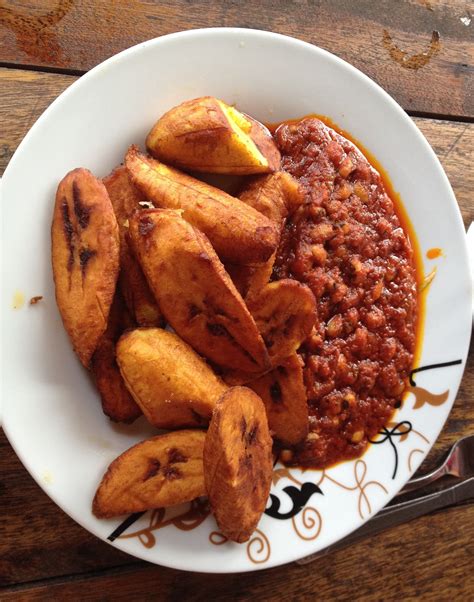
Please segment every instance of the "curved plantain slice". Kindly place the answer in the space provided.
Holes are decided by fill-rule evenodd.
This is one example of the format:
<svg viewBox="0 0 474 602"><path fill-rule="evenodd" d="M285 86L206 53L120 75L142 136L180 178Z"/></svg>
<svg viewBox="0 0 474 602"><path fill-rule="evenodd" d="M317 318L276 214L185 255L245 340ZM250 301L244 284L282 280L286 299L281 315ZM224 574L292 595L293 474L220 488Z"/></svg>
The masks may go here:
<svg viewBox="0 0 474 602"><path fill-rule="evenodd" d="M149 133L146 142L149 152L158 159L182 168L210 173L233 174L244 175L274 171L280 164L280 154L272 137L262 125L222 101L212 97L202 97L187 101L171 109L160 118Z"/></svg>
<svg viewBox="0 0 474 602"><path fill-rule="evenodd" d="M305 202L305 191L296 179L287 172L281 171L275 173L263 176L258 176L250 180L238 196L239 199L255 209L268 218L281 226L284 220Z"/></svg>
<svg viewBox="0 0 474 602"><path fill-rule="evenodd" d="M217 400L227 390L227 386L217 377L203 359L190 347L175 334L158 328L143 328L125 333L118 342L116 351L118 363L123 377L129 390L151 424L159 428L172 428L202 426L208 423Z"/></svg>
<svg viewBox="0 0 474 602"><path fill-rule="evenodd" d="M308 336L316 321L316 302L313 294L307 286L291 279L283 279L268 284L262 289L247 299L247 305L255 320L267 347L272 365L277 366L286 358L295 353L301 344Z"/></svg>
<svg viewBox="0 0 474 602"><path fill-rule="evenodd" d="M245 304L206 237L183 219L177 211L152 209L135 214L130 220L130 234L134 249L165 318L175 331L198 352L219 365L251 372L259 372L268 366L268 355L256 325Z"/></svg>
<svg viewBox="0 0 474 602"><path fill-rule="evenodd" d="M218 255L224 260L235 263L253 264L266 262L277 247L279 235L278 228L267 218L251 207L221 190L165 165L140 153L137 147L132 146L127 153L125 162L132 181L157 207L168 209L182 210L184 219L203 232L210 240Z"/></svg>
<svg viewBox="0 0 474 602"><path fill-rule="evenodd" d="M106 331L99 341L98 345L92 357L91 370L94 376L95 382L100 394L103 412L113 421L131 423L142 414L140 407L134 401L125 384L116 361L116 342L125 329L133 327L133 323L118 290L117 290L110 310L108 323Z"/></svg>
<svg viewBox="0 0 474 602"><path fill-rule="evenodd" d="M98 488L93 501L92 509L95 516L99 518L106 518L174 505L192 500L205 494L203 471L203 450L205 433L197 430L183 430L157 436L137 444L123 453L110 464Z"/></svg>
<svg viewBox="0 0 474 602"><path fill-rule="evenodd" d="M265 404L269 426L273 436L286 445L296 445L306 438L309 428L307 396L303 378L303 362L296 353L286 359L283 363L272 371L246 385L258 394Z"/></svg>
<svg viewBox="0 0 474 602"><path fill-rule="evenodd" d="M271 367L264 371L259 374L244 372L243 371L226 369L222 371L221 377L224 382L230 387L237 386L248 385L252 382L270 372L271 372L272 368Z"/></svg>
<svg viewBox="0 0 474 602"><path fill-rule="evenodd" d="M88 367L99 340L107 326L108 316L114 293L119 269L119 237L117 223L110 200L104 185L87 170L80 168L69 172L60 183L57 191L52 226L52 259L56 298L65 328L72 342L74 348L84 366Z"/></svg>
<svg viewBox="0 0 474 602"><path fill-rule="evenodd" d="M305 194L303 189L294 177L285 172L276 172L276 173L264 176L259 176L251 180L240 194L239 198L274 222L278 227L280 231L287 217L305 201ZM242 265L226 264L226 268L231 276L234 283L242 295L246 299L260 290L270 281L276 256L276 251L266 262L260 265Z"/></svg>
<svg viewBox="0 0 474 602"><path fill-rule="evenodd" d="M142 209L140 203L144 202L145 198L139 190L131 183L125 166L119 166L102 180L108 192L118 223L120 238L120 262L121 268L119 278L119 286L124 299L130 312L134 317L139 326L161 326L163 321L161 313L151 292L145 277L129 246L128 237L128 224L130 216L134 211Z"/></svg>
<svg viewBox="0 0 474 602"><path fill-rule="evenodd" d="M217 403L207 434L204 447L204 469L205 485L211 508L221 531L227 538L240 543L248 540L258 523L267 503L271 484L272 472L272 440L270 436L264 405L259 397L250 389L243 387L234 387L225 393Z"/></svg>
<svg viewBox="0 0 474 602"><path fill-rule="evenodd" d="M276 252L263 264L254 266L250 266L230 264L226 264L225 268L230 276L237 289L244 299L254 294L263 288L269 282L272 275L274 263L276 258Z"/></svg>

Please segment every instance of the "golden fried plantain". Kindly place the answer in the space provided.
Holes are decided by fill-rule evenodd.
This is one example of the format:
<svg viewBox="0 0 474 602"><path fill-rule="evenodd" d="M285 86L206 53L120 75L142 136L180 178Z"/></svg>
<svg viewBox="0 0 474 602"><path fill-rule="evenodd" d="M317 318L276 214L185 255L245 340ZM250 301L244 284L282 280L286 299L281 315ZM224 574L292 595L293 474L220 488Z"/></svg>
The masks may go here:
<svg viewBox="0 0 474 602"><path fill-rule="evenodd" d="M264 126L214 97L201 97L183 103L171 109L160 118L149 133L146 140L147 148L154 157L181 168L210 173L233 174L245 175L275 171L280 165L280 154L273 139Z"/></svg>
<svg viewBox="0 0 474 602"><path fill-rule="evenodd" d="M268 218L281 226L284 220L305 202L305 193L302 187L295 178L286 172L281 171L273 174L255 177L248 182L238 198L264 215Z"/></svg>
<svg viewBox="0 0 474 602"><path fill-rule="evenodd" d="M248 383L248 386L258 394L265 404L270 430L274 436L286 445L295 445L304 440L308 433L309 426L307 397L303 379L303 362L296 353L286 359L283 363L272 371L258 379Z"/></svg>
<svg viewBox="0 0 474 602"><path fill-rule="evenodd" d="M140 262L152 290L167 321L177 333L197 351L218 365L257 373L268 366L268 355L256 325L244 302L205 235L188 224L176 211L151 209L134 214L130 220L130 234L136 255Z"/></svg>
<svg viewBox="0 0 474 602"><path fill-rule="evenodd" d="M135 403L124 382L117 364L115 347L117 341L125 329L133 327L133 322L129 314L118 289L117 289L110 310L107 329L100 339L91 361L91 370L94 376L95 382L100 394L103 412L113 421L131 423L142 414L140 407Z"/></svg>
<svg viewBox="0 0 474 602"><path fill-rule="evenodd" d="M273 366L277 366L286 358L295 353L301 344L308 336L316 320L316 302L313 294L307 286L291 279L283 279L268 284L263 288L247 299L247 305L255 320L265 342Z"/></svg>
<svg viewBox="0 0 474 602"><path fill-rule="evenodd" d="M119 278L119 286L128 308L139 326L162 326L162 317L158 307L144 275L130 248L128 240L128 222L131 215L134 211L141 209L140 203L144 202L145 198L139 190L131 183L125 166L118 166L103 181L112 203L119 227L120 239L120 262L121 268Z"/></svg>
<svg viewBox="0 0 474 602"><path fill-rule="evenodd" d="M227 390L227 386L217 377L203 359L188 345L175 334L158 328L143 328L127 332L122 336L117 345L117 360L123 377L129 390L151 424L159 428L172 428L202 426L208 423L217 400Z"/></svg>
<svg viewBox="0 0 474 602"><path fill-rule="evenodd" d="M263 264L252 266L230 264L226 264L225 268L229 274L234 284L244 299L245 299L258 291L266 285L270 281L276 256L276 252Z"/></svg>
<svg viewBox="0 0 474 602"><path fill-rule="evenodd" d="M285 172L279 172L264 176L259 176L251 180L240 194L239 198L274 222L280 230L287 216L303 203L305 198L304 191L297 181L289 174ZM256 293L266 285L270 280L276 256L275 252L265 263L258 265L235 265L230 263L226 264L226 268L231 276L234 283L239 291L245 299Z"/></svg>
<svg viewBox="0 0 474 602"><path fill-rule="evenodd" d="M132 146L127 153L125 162L132 181L156 206L168 209L182 210L183 218L208 236L218 255L224 260L234 263L255 264L266 262L276 249L279 236L278 228L271 221L251 207L222 191L140 153L136 147Z"/></svg>
<svg viewBox="0 0 474 602"><path fill-rule="evenodd" d="M203 449L206 433L196 430L182 430L154 437L139 443L124 452L110 464L98 488L94 498L92 508L94 515L100 518L106 518L174 505L192 500L205 494L203 471Z"/></svg>
<svg viewBox="0 0 474 602"><path fill-rule="evenodd" d="M261 377L266 374L272 370L271 367L266 370L258 374L254 373L250 373L238 370L234 370L226 369L222 371L221 377L224 382L229 386L238 386L247 385L253 381Z"/></svg>
<svg viewBox="0 0 474 602"><path fill-rule="evenodd" d="M124 223L134 211L141 208L140 203L146 202L146 197L132 184L128 175L128 171L124 165L120 165L112 170L110 174L103 178L103 182L108 192L119 226L120 234L122 240L125 230L123 228Z"/></svg>
<svg viewBox="0 0 474 602"><path fill-rule="evenodd" d="M228 390L218 402L214 411L204 445L204 471L205 485L211 508L221 531L227 538L240 543L248 540L258 523L267 503L271 484L272 472L272 440L270 436L265 409L261 399L252 391L245 387L235 387Z"/></svg>
<svg viewBox="0 0 474 602"><path fill-rule="evenodd" d="M56 298L65 328L83 365L87 367L101 337L106 330L109 312L114 294L119 268L119 237L117 223L109 196L102 182L93 176L88 170L80 168L69 172L60 183L57 190L52 226L52 259Z"/></svg>

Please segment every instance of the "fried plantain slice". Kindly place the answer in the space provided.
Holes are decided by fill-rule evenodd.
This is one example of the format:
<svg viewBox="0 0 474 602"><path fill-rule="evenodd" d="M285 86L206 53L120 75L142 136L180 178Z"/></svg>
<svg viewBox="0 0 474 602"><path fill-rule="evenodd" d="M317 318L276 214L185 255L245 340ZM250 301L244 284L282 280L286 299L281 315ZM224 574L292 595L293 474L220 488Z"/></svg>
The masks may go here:
<svg viewBox="0 0 474 602"><path fill-rule="evenodd" d="M246 186L238 197L274 222L280 231L286 218L304 202L305 194L299 183L289 174L285 172L277 172L273 174L253 178ZM239 291L245 299L256 293L270 281L276 256L275 252L265 263L258 265L242 265L226 264L226 268Z"/></svg>
<svg viewBox="0 0 474 602"><path fill-rule="evenodd" d="M198 430L182 430L154 437L139 443L124 452L110 464L98 488L93 501L92 509L95 516L99 518L106 518L174 505L192 500L205 494L203 470L203 448L206 434Z"/></svg>
<svg viewBox="0 0 474 602"><path fill-rule="evenodd" d="M117 360L123 377L129 390L151 424L159 428L172 428L202 426L208 423L217 400L227 390L227 386L217 377L203 359L188 345L175 334L158 328L143 328L127 332L122 336L117 345Z"/></svg>
<svg viewBox="0 0 474 602"><path fill-rule="evenodd" d="M281 226L284 220L305 202L305 194L304 190L297 180L287 172L281 171L271 174L252 178L241 192L238 198L264 215L268 218Z"/></svg>
<svg viewBox="0 0 474 602"><path fill-rule="evenodd" d="M92 357L91 370L94 376L95 382L100 394L103 412L113 421L131 423L142 414L140 407L135 403L124 382L117 364L115 346L121 334L127 329L133 327L133 322L126 308L120 293L117 288L111 307L106 331L102 336Z"/></svg>
<svg viewBox="0 0 474 602"><path fill-rule="evenodd" d="M130 312L140 326L161 326L163 321L161 313L140 267L130 248L128 240L128 221L133 212L142 208L140 204L146 200L144 196L131 182L125 166L119 166L102 180L107 190L118 222L120 238L120 262L121 268L119 278L119 286L124 299Z"/></svg>
<svg viewBox="0 0 474 602"><path fill-rule="evenodd" d="M275 252L264 264L253 266L226 264L225 269L229 274L234 284L244 299L252 295L260 290L270 281L276 256Z"/></svg>
<svg viewBox="0 0 474 602"><path fill-rule="evenodd" d="M125 162L132 181L157 207L181 210L184 219L203 232L209 238L217 253L222 259L233 263L256 264L266 262L277 247L279 234L278 229L270 220L248 205L221 190L165 165L140 153L137 147L131 146L127 154Z"/></svg>
<svg viewBox="0 0 474 602"><path fill-rule="evenodd" d="M283 279L268 284L254 295L247 299L247 305L255 320L265 342L273 366L277 366L286 358L295 353L301 344L307 337L316 321L316 302L313 294L307 286L291 279Z"/></svg>
<svg viewBox="0 0 474 602"><path fill-rule="evenodd" d="M240 543L248 540L258 523L267 503L271 484L272 472L272 440L269 432L266 413L262 400L252 391L245 387L235 387L228 390L218 402L214 411L204 445L204 470L205 484L211 508L221 531L227 538Z"/></svg>
<svg viewBox="0 0 474 602"><path fill-rule="evenodd" d="M303 362L296 353L286 358L283 363L272 371L256 380L250 382L247 386L256 392L264 402L270 430L275 438L287 445L295 445L304 440L308 433L309 427L307 396L303 378Z"/></svg>
<svg viewBox="0 0 474 602"><path fill-rule="evenodd" d="M80 168L68 173L59 184L57 191L51 232L52 242L52 262L57 304L66 330L83 365L87 367L101 337L106 330L109 312L114 294L119 268L119 237L117 223L109 196L103 184L86 169Z"/></svg>
<svg viewBox="0 0 474 602"><path fill-rule="evenodd" d="M274 171L280 167L280 154L272 137L264 126L218 99L207 96L186 101L170 110L159 119L146 138L147 149L154 157L181 168L210 173L246 175Z"/></svg>
<svg viewBox="0 0 474 602"><path fill-rule="evenodd" d="M218 365L257 373L268 366L268 355L256 325L245 304L206 237L183 219L177 211L152 209L135 214L130 220L130 234L134 249L166 320L178 334L197 351Z"/></svg>
<svg viewBox="0 0 474 602"><path fill-rule="evenodd" d="M261 372L260 374L250 373L238 370L234 370L226 369L222 371L221 377L224 382L229 386L238 386L247 385L250 383L266 374L272 370L270 367L266 370Z"/></svg>

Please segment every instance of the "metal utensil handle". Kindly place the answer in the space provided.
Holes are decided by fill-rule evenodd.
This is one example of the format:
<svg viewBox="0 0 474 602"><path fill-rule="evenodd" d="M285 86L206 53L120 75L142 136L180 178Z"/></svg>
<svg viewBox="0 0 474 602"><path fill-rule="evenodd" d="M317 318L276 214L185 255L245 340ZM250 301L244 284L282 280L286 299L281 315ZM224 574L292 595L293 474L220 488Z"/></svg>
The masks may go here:
<svg viewBox="0 0 474 602"><path fill-rule="evenodd" d="M402 495L406 493L414 491L428 485L449 473L449 469L445 463L431 472L422 476L411 479L406 484L402 489L397 495Z"/></svg>
<svg viewBox="0 0 474 602"><path fill-rule="evenodd" d="M297 564L304 565L333 551L343 548L368 536L377 534L388 528L404 523L426 514L458 503L474 497L474 476L460 483L456 484L441 491L425 495L412 500L386 507L357 530L345 538L321 551L297 561Z"/></svg>

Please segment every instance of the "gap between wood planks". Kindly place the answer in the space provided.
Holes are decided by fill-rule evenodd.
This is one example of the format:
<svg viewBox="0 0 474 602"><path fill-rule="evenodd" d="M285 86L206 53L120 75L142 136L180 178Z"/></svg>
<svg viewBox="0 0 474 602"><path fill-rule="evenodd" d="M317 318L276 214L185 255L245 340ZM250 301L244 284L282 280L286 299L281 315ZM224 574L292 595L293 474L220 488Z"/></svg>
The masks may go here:
<svg viewBox="0 0 474 602"><path fill-rule="evenodd" d="M151 567L155 566L159 569L170 570L177 570L175 569L169 569L160 565L155 565L145 561L137 560L139 561L122 564L118 564L101 569L80 571L80 572L49 577L27 581L23 581L17 584L0 587L0 600L2 597L2 592L12 594L17 593L20 595L22 591L29 590L35 587L39 587L59 585L79 581L85 578L92 578L104 576L109 576L137 569Z"/></svg>
<svg viewBox="0 0 474 602"><path fill-rule="evenodd" d="M10 63L0 61L0 68L29 71L44 73L79 77L88 72L84 70L68 69L55 67L41 66L37 66L25 64ZM435 113L404 109L407 114L411 117L415 117L438 120L467 123L474 123L474 117L470 116Z"/></svg>
<svg viewBox="0 0 474 602"><path fill-rule="evenodd" d="M183 571L137 559L137 560L122 564L117 564L94 570L86 570L73 573L54 576L38 579L23 581L17 584L0 587L0 599L2 599L2 594L18 594L19 597L22 592L27 592L37 587L46 587L58 585L65 585L70 583L79 582L84 579L91 579L103 577L113 577L113 576L142 569L146 570L154 567L157 570L169 571L187 574L187 571ZM474 500L466 500L448 508L444 508L430 512L424 516L432 516L452 510L470 506L474 503ZM285 565L285 567L296 566L293 561ZM388 531L394 529L394 526L385 530ZM357 545L362 542L356 542Z"/></svg>

